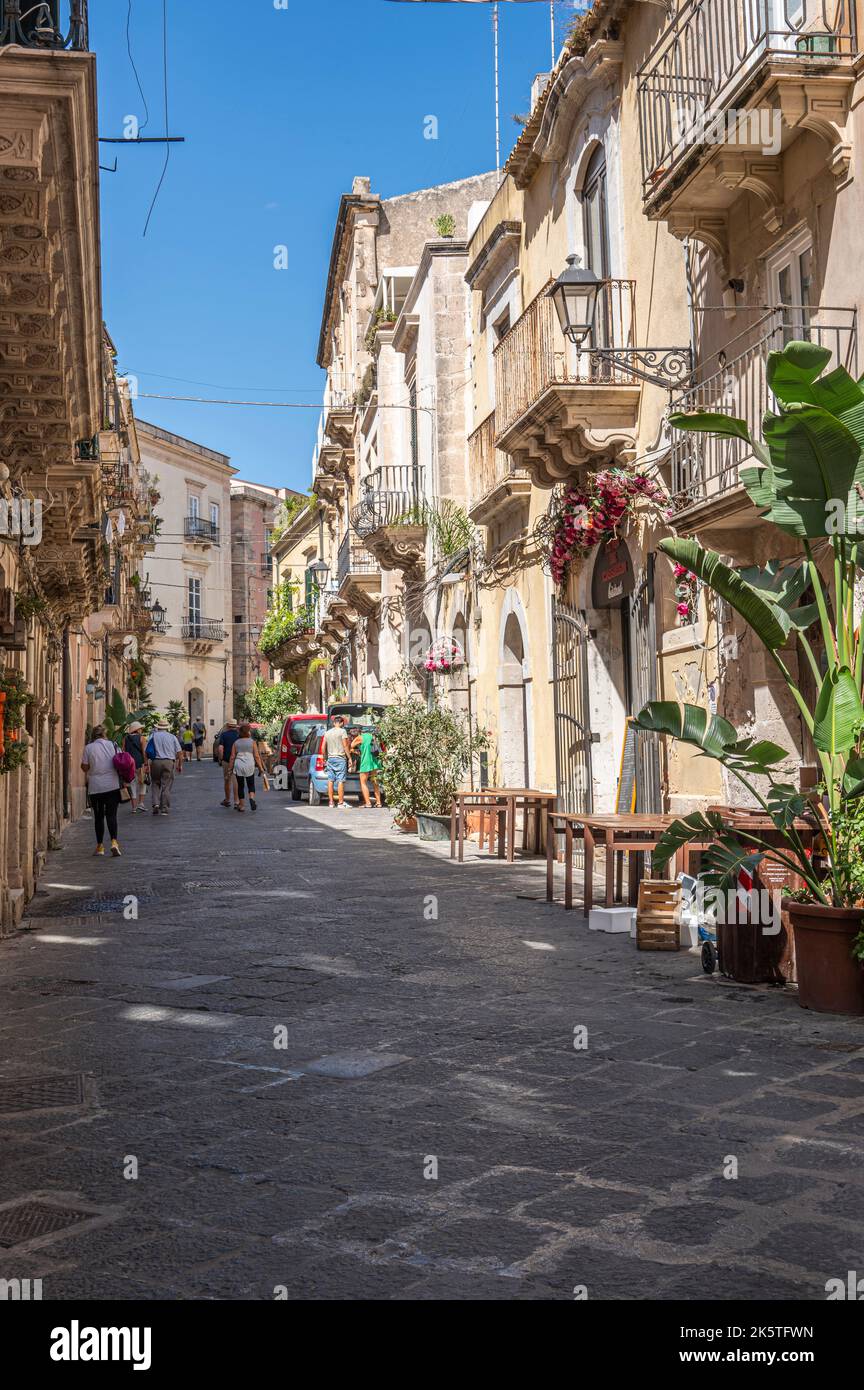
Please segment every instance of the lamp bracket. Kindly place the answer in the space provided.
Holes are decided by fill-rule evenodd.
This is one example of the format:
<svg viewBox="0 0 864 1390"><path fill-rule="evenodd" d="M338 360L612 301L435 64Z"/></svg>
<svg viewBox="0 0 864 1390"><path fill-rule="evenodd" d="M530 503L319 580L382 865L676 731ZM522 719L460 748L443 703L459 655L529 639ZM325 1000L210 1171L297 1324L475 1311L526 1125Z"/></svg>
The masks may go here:
<svg viewBox="0 0 864 1390"><path fill-rule="evenodd" d="M633 375L646 382L671 391L688 384L693 372L692 353L690 347L674 347L638 348L623 349L611 348L592 348L586 349L593 364L607 363Z"/></svg>

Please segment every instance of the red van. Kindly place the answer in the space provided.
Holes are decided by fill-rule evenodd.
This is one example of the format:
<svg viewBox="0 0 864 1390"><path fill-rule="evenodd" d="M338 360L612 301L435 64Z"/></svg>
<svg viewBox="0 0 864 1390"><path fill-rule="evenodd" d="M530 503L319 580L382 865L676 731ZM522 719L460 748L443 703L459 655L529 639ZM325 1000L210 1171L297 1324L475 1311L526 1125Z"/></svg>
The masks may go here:
<svg viewBox="0 0 864 1390"><path fill-rule="evenodd" d="M326 724L326 715L315 713L302 713L287 716L283 725L276 760L276 764L284 767L289 775L289 790L291 783L291 772L295 760L312 728L317 724Z"/></svg>

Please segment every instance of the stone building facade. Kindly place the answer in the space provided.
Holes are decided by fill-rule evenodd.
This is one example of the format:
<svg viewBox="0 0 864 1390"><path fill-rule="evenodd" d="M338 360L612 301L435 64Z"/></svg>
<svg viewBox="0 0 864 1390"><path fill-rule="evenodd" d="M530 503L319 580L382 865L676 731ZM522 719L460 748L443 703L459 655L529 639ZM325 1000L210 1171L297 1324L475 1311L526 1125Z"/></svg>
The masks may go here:
<svg viewBox="0 0 864 1390"><path fill-rule="evenodd" d="M326 577L306 655L326 661L322 695L374 700L398 665L412 663L418 693L436 691L492 731L489 782L554 787L573 809L620 810L620 771L630 718L652 697L693 703L788 747L790 777L813 760L798 717L776 675L725 610L695 585L685 593L657 544L667 535L692 536L742 566L789 554L786 538L758 516L738 479L747 454L740 440L707 440L669 427L669 411L708 407L757 423L771 403L764 372L767 353L795 336L820 342L855 375L861 280L849 251L863 209L855 165L861 69L856 6L740 7L727 0L654 6L623 0L597 0L575 26L550 75L534 84L533 105L504 172L400 199L379 201L364 178L341 201L327 286L318 361L329 373L312 484L323 514L316 555ZM639 738L635 792L639 809L680 811L742 796L710 760ZM553 574L552 545L564 533L567 498L635 484L645 489L615 533ZM549 292L573 255L600 281L592 329L578 346L564 337ZM440 644L461 655L452 669L429 674L421 657ZM704 37L708 26L723 38L715 63Z"/></svg>
<svg viewBox="0 0 864 1390"><path fill-rule="evenodd" d="M142 460L161 497L159 506L161 525L148 566L150 586L165 613L159 629L153 633L151 693L156 708L164 711L172 699L181 702L192 720L201 717L213 732L233 714L232 569L231 544L231 481L235 471L226 455L140 420L138 430Z"/></svg>
<svg viewBox="0 0 864 1390"><path fill-rule="evenodd" d="M233 688L237 701L258 677L267 681L271 675L270 664L258 649L258 638L271 601L273 589L273 564L269 539L282 503L299 495L288 489L270 487L233 478L230 487L230 543L231 547Z"/></svg>
<svg viewBox="0 0 864 1390"><path fill-rule="evenodd" d="M78 4L68 35L35 33L32 17L15 45L4 47L0 67L0 273L3 301L0 329L0 728L0 934L18 923L51 848L57 848L64 826L84 808L85 790L79 763L89 728L101 718L113 688L124 695L146 649L149 618L136 581L152 530L152 500L143 482L128 391L116 374L112 344L103 330L101 308L95 58L88 50L86 5Z"/></svg>

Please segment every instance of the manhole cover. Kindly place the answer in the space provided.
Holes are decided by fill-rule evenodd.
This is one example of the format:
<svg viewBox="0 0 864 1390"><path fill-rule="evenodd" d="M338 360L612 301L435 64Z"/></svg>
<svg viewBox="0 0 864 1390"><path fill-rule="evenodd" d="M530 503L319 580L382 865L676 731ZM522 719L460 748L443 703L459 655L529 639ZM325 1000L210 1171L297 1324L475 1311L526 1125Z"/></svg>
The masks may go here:
<svg viewBox="0 0 864 1390"><path fill-rule="evenodd" d="M61 1231L92 1218L93 1213L85 1211L51 1205L40 1201L31 1200L0 1210L0 1249L10 1249L25 1242Z"/></svg>
<svg viewBox="0 0 864 1390"><path fill-rule="evenodd" d="M218 857L228 857L232 858L241 857L271 857L275 854L286 854L290 852L286 849L276 848L270 849L242 850L218 851Z"/></svg>
<svg viewBox="0 0 864 1390"><path fill-rule="evenodd" d="M20 1112L83 1105L85 1098L83 1074L64 1076L49 1076L0 1081L0 1114L11 1114Z"/></svg>

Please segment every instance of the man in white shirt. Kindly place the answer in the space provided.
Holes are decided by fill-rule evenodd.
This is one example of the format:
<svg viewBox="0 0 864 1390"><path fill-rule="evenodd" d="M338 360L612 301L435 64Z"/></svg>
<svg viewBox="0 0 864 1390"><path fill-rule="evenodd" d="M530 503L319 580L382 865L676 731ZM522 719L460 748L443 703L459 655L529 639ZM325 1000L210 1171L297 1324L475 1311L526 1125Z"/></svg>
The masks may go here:
<svg viewBox="0 0 864 1390"><path fill-rule="evenodd" d="M179 769L182 762L183 753L179 741L171 731L166 721L160 721L151 735L150 744L151 745L150 768L152 788L152 814L168 816L170 809L171 791L175 774Z"/></svg>

